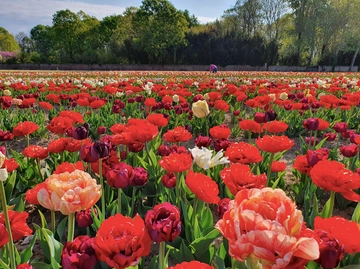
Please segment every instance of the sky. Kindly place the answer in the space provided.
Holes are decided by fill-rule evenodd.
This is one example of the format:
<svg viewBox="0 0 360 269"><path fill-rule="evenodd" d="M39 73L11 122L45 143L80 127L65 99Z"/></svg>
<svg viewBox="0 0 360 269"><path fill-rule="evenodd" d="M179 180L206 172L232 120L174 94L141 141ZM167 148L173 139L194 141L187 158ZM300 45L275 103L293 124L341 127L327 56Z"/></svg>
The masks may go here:
<svg viewBox="0 0 360 269"><path fill-rule="evenodd" d="M24 32L29 35L31 28L39 24L52 26L52 17L56 11L68 9L75 13L81 10L90 16L94 16L100 20L106 16L122 14L126 8L131 6L140 7L143 0L54 0L1 0L0 17L0 26L9 31L14 36L20 32ZM196 16L200 23L206 23L214 21L221 18L225 10L230 8L235 4L236 0L168 0L179 10L189 10L190 14Z"/></svg>

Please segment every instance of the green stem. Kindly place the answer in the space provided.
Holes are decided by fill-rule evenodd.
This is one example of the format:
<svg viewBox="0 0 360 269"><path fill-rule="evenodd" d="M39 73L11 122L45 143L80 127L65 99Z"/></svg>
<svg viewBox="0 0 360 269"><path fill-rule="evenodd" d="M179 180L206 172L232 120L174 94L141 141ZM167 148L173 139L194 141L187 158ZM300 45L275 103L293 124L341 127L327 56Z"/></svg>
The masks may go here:
<svg viewBox="0 0 360 269"><path fill-rule="evenodd" d="M136 189L137 191L136 187L133 187L132 192L131 208L131 210L129 216L132 217L133 217L134 211L135 202L136 198Z"/></svg>
<svg viewBox="0 0 360 269"><path fill-rule="evenodd" d="M99 176L100 182L102 189L101 202L102 216L103 214L104 218L106 218L105 205L105 200L104 189L104 185L102 173L102 160L100 157L99 162Z"/></svg>
<svg viewBox="0 0 360 269"><path fill-rule="evenodd" d="M55 229L56 225L55 222L56 220L55 215L55 211L53 210L49 211L51 212L51 230L54 235L55 233Z"/></svg>
<svg viewBox="0 0 360 269"><path fill-rule="evenodd" d="M335 193L334 191L330 191L330 204L329 213L327 217L328 218L332 217L334 205L335 199Z"/></svg>
<svg viewBox="0 0 360 269"><path fill-rule="evenodd" d="M196 220L197 220L197 216L196 212L197 212L198 199L195 195L193 207L192 222L194 231L193 236L194 236L193 240L197 239L198 232L199 226L198 228L198 224Z"/></svg>
<svg viewBox="0 0 360 269"><path fill-rule="evenodd" d="M2 182L0 182L0 192L1 204L3 212L5 225L9 236L9 242L7 243L9 248L10 263L11 267L9 268L14 268L16 267L15 256L13 239L8 211L7 207L6 200L5 190Z"/></svg>
<svg viewBox="0 0 360 269"><path fill-rule="evenodd" d="M68 215L68 227L67 242L69 242L73 241L74 237L75 221L75 213L72 213Z"/></svg>
<svg viewBox="0 0 360 269"><path fill-rule="evenodd" d="M118 199L117 210L120 215L121 213L121 201L122 189L120 188L118 188Z"/></svg>
<svg viewBox="0 0 360 269"><path fill-rule="evenodd" d="M272 164L274 157L274 153L270 153L270 157L268 169L267 174L267 182L266 186L269 187L270 185L271 169Z"/></svg>
<svg viewBox="0 0 360 269"><path fill-rule="evenodd" d="M166 268L165 259L165 243L164 241L159 243L159 260L158 269L164 269Z"/></svg>
<svg viewBox="0 0 360 269"><path fill-rule="evenodd" d="M203 119L205 119L205 128L206 130L205 129L206 136L209 136L209 125L207 116Z"/></svg>
<svg viewBox="0 0 360 269"><path fill-rule="evenodd" d="M179 210L181 210L181 206L180 201L181 191L180 176L180 172L176 172L175 175L176 173L176 184L175 188L176 200L176 205L178 206Z"/></svg>

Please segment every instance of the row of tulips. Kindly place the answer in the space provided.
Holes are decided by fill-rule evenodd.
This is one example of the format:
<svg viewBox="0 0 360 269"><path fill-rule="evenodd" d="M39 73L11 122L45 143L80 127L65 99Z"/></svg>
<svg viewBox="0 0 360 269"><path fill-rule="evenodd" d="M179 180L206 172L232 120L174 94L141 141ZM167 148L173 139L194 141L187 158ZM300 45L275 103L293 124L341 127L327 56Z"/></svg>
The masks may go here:
<svg viewBox="0 0 360 269"><path fill-rule="evenodd" d="M20 74L10 77L5 73L0 81L2 112L0 139L4 143L0 150L1 168L0 263L3 268L192 268L318 268L353 267L360 264L360 244L353 239L360 236L360 199L359 142L359 80L355 77L317 77L313 75L283 78L286 74L262 74L262 79L250 74L227 73L217 78L202 74L149 73L147 79L132 73L120 78L113 73L105 73L103 78L86 73L79 77L64 73L56 73L34 79L42 73ZM284 154L294 147L296 140L298 151L292 163L294 182L286 182L287 170ZM28 203L48 210L39 210L40 222L32 224L34 231L26 224ZM353 208L351 220L333 215L334 207L342 209ZM13 243L26 236L30 245L19 254ZM32 257L33 247L38 240L44 252L44 260ZM12 148L18 140L27 144L20 152ZM43 146L34 144L41 136L49 139ZM151 253L152 258L147 263L144 258ZM151 251L155 243L159 247Z"/></svg>

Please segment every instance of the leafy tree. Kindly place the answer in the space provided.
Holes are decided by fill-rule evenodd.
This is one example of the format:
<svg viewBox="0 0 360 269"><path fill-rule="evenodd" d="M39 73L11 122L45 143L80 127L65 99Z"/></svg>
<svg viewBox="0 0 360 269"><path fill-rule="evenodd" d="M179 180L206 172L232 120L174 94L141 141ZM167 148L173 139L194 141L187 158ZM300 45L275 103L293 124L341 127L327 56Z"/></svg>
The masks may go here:
<svg viewBox="0 0 360 269"><path fill-rule="evenodd" d="M30 56L31 52L33 52L35 44L34 41L23 32L19 32L15 37L20 47L20 52L19 59L21 63L31 62Z"/></svg>
<svg viewBox="0 0 360 269"><path fill-rule="evenodd" d="M147 54L151 63L176 63L176 53L178 49L187 44L186 42L185 35L189 24L184 14L176 9L168 0L143 0L142 4L137 12L133 22L135 33L134 43L138 44Z"/></svg>
<svg viewBox="0 0 360 269"><path fill-rule="evenodd" d="M40 56L38 60L39 62L46 63L55 63L59 62L58 56L54 48L54 37L53 39L54 33L53 28L49 26L39 25L37 25L31 29L30 34L30 38L34 41L35 45L35 50Z"/></svg>
<svg viewBox="0 0 360 269"><path fill-rule="evenodd" d="M13 52L19 50L19 46L16 41L13 35L8 32L5 28L1 27L0 28L0 50L2 51L6 51Z"/></svg>

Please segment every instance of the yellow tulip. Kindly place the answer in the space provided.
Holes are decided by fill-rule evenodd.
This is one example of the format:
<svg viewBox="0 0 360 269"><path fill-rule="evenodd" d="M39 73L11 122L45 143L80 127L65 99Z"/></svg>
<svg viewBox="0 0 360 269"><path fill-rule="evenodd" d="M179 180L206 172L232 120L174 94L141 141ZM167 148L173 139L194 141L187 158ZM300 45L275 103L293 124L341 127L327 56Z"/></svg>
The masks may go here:
<svg viewBox="0 0 360 269"><path fill-rule="evenodd" d="M210 113L208 104L207 103L205 100L200 100L194 103L193 103L192 107L192 111L197 118L203 118L207 116Z"/></svg>

